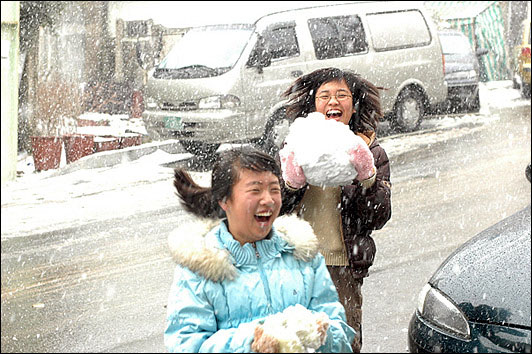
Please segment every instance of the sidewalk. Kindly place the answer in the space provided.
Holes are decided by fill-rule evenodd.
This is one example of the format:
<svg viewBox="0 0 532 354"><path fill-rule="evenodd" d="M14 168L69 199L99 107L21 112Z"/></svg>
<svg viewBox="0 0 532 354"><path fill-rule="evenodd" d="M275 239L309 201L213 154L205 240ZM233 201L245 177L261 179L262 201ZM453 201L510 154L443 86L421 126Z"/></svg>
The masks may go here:
<svg viewBox="0 0 532 354"><path fill-rule="evenodd" d="M1 205L1 239L54 231L107 219L131 216L137 213L156 210L168 207L178 206L178 200L172 183L173 169L163 165L190 157L189 153L182 153L178 142L172 140L141 145L118 150L106 151L86 156L57 170L50 170L37 173L32 172L2 186ZM200 183L208 183L209 174L205 172L201 173L191 172L192 176Z"/></svg>

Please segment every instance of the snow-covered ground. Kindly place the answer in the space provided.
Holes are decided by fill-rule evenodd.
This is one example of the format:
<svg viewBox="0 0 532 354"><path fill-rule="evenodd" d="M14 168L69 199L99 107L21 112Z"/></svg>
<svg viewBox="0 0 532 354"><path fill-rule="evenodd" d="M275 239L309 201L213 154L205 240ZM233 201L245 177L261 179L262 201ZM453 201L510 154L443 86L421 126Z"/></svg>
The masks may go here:
<svg viewBox="0 0 532 354"><path fill-rule="evenodd" d="M178 202L172 183L173 169L162 165L192 157L189 153L171 154L159 150L133 161L126 159L121 163L111 167L86 169L61 174L56 170L34 172L32 156L20 154L17 168L21 175L15 180L2 184L1 203L1 239L49 231L64 227L70 227L104 219L133 215L139 212L155 210L167 207L177 206ZM472 114L435 117L424 122L421 128L430 129L428 133L414 133L389 136L379 139L391 158L403 152L465 134L470 133L472 129L481 129L482 125L500 119L497 112L498 108L512 107L530 105L530 101L520 97L518 90L512 89L512 81L500 81L481 84L481 109L479 114ZM102 117L110 120L110 129L139 131L143 129L137 120L133 123L122 117ZM194 179L202 185L209 185L210 172L191 172ZM231 146L222 144L222 150Z"/></svg>

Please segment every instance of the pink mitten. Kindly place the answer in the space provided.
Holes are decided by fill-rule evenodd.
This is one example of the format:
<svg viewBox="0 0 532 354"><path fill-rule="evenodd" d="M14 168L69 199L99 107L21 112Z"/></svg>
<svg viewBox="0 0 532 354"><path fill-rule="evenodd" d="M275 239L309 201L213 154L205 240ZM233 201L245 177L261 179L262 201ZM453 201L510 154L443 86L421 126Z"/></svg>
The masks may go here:
<svg viewBox="0 0 532 354"><path fill-rule="evenodd" d="M280 158L281 162L282 176L284 180L289 186L293 188L298 189L304 186L306 182L306 178L302 169L297 163L294 159L294 152L289 149L285 146L284 148L279 151Z"/></svg>
<svg viewBox="0 0 532 354"><path fill-rule="evenodd" d="M356 135L357 141L356 147L351 148L348 152L350 161L357 171L357 175L356 179L359 181L365 180L373 176L376 170L375 168L373 155L370 150L368 146L363 139Z"/></svg>
<svg viewBox="0 0 532 354"><path fill-rule="evenodd" d="M254 339L251 345L251 349L255 352L260 353L279 353L280 348L280 344L278 340L270 335L264 334L264 330L262 325L258 325L255 329L254 334Z"/></svg>

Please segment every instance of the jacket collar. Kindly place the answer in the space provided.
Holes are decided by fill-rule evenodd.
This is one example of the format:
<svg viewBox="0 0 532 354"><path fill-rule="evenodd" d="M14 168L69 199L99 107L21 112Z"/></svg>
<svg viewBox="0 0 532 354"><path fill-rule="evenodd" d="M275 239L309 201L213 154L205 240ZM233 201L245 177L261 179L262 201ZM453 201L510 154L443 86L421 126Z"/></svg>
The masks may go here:
<svg viewBox="0 0 532 354"><path fill-rule="evenodd" d="M375 140L376 138L376 133L373 131L369 131L369 130L362 133L355 133L364 140L368 146L371 146Z"/></svg>
<svg viewBox="0 0 532 354"><path fill-rule="evenodd" d="M231 235L228 231L224 221L196 218L188 223L181 225L170 234L168 240L171 254L176 263L210 280L217 282L226 279L234 279L240 266L256 262L255 250L251 244L240 245ZM293 215L279 217L275 222L270 237L255 243L261 257L272 258L283 252L293 253L295 258L305 261L313 260L318 251L318 241L309 223Z"/></svg>

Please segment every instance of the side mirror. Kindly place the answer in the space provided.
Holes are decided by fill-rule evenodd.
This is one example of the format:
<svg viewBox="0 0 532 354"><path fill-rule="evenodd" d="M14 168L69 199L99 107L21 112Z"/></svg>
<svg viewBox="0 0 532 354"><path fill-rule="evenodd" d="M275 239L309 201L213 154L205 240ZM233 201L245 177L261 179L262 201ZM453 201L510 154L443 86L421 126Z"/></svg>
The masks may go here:
<svg viewBox="0 0 532 354"><path fill-rule="evenodd" d="M485 48L479 48L476 50L476 54L479 58L481 56L489 53L489 50Z"/></svg>

